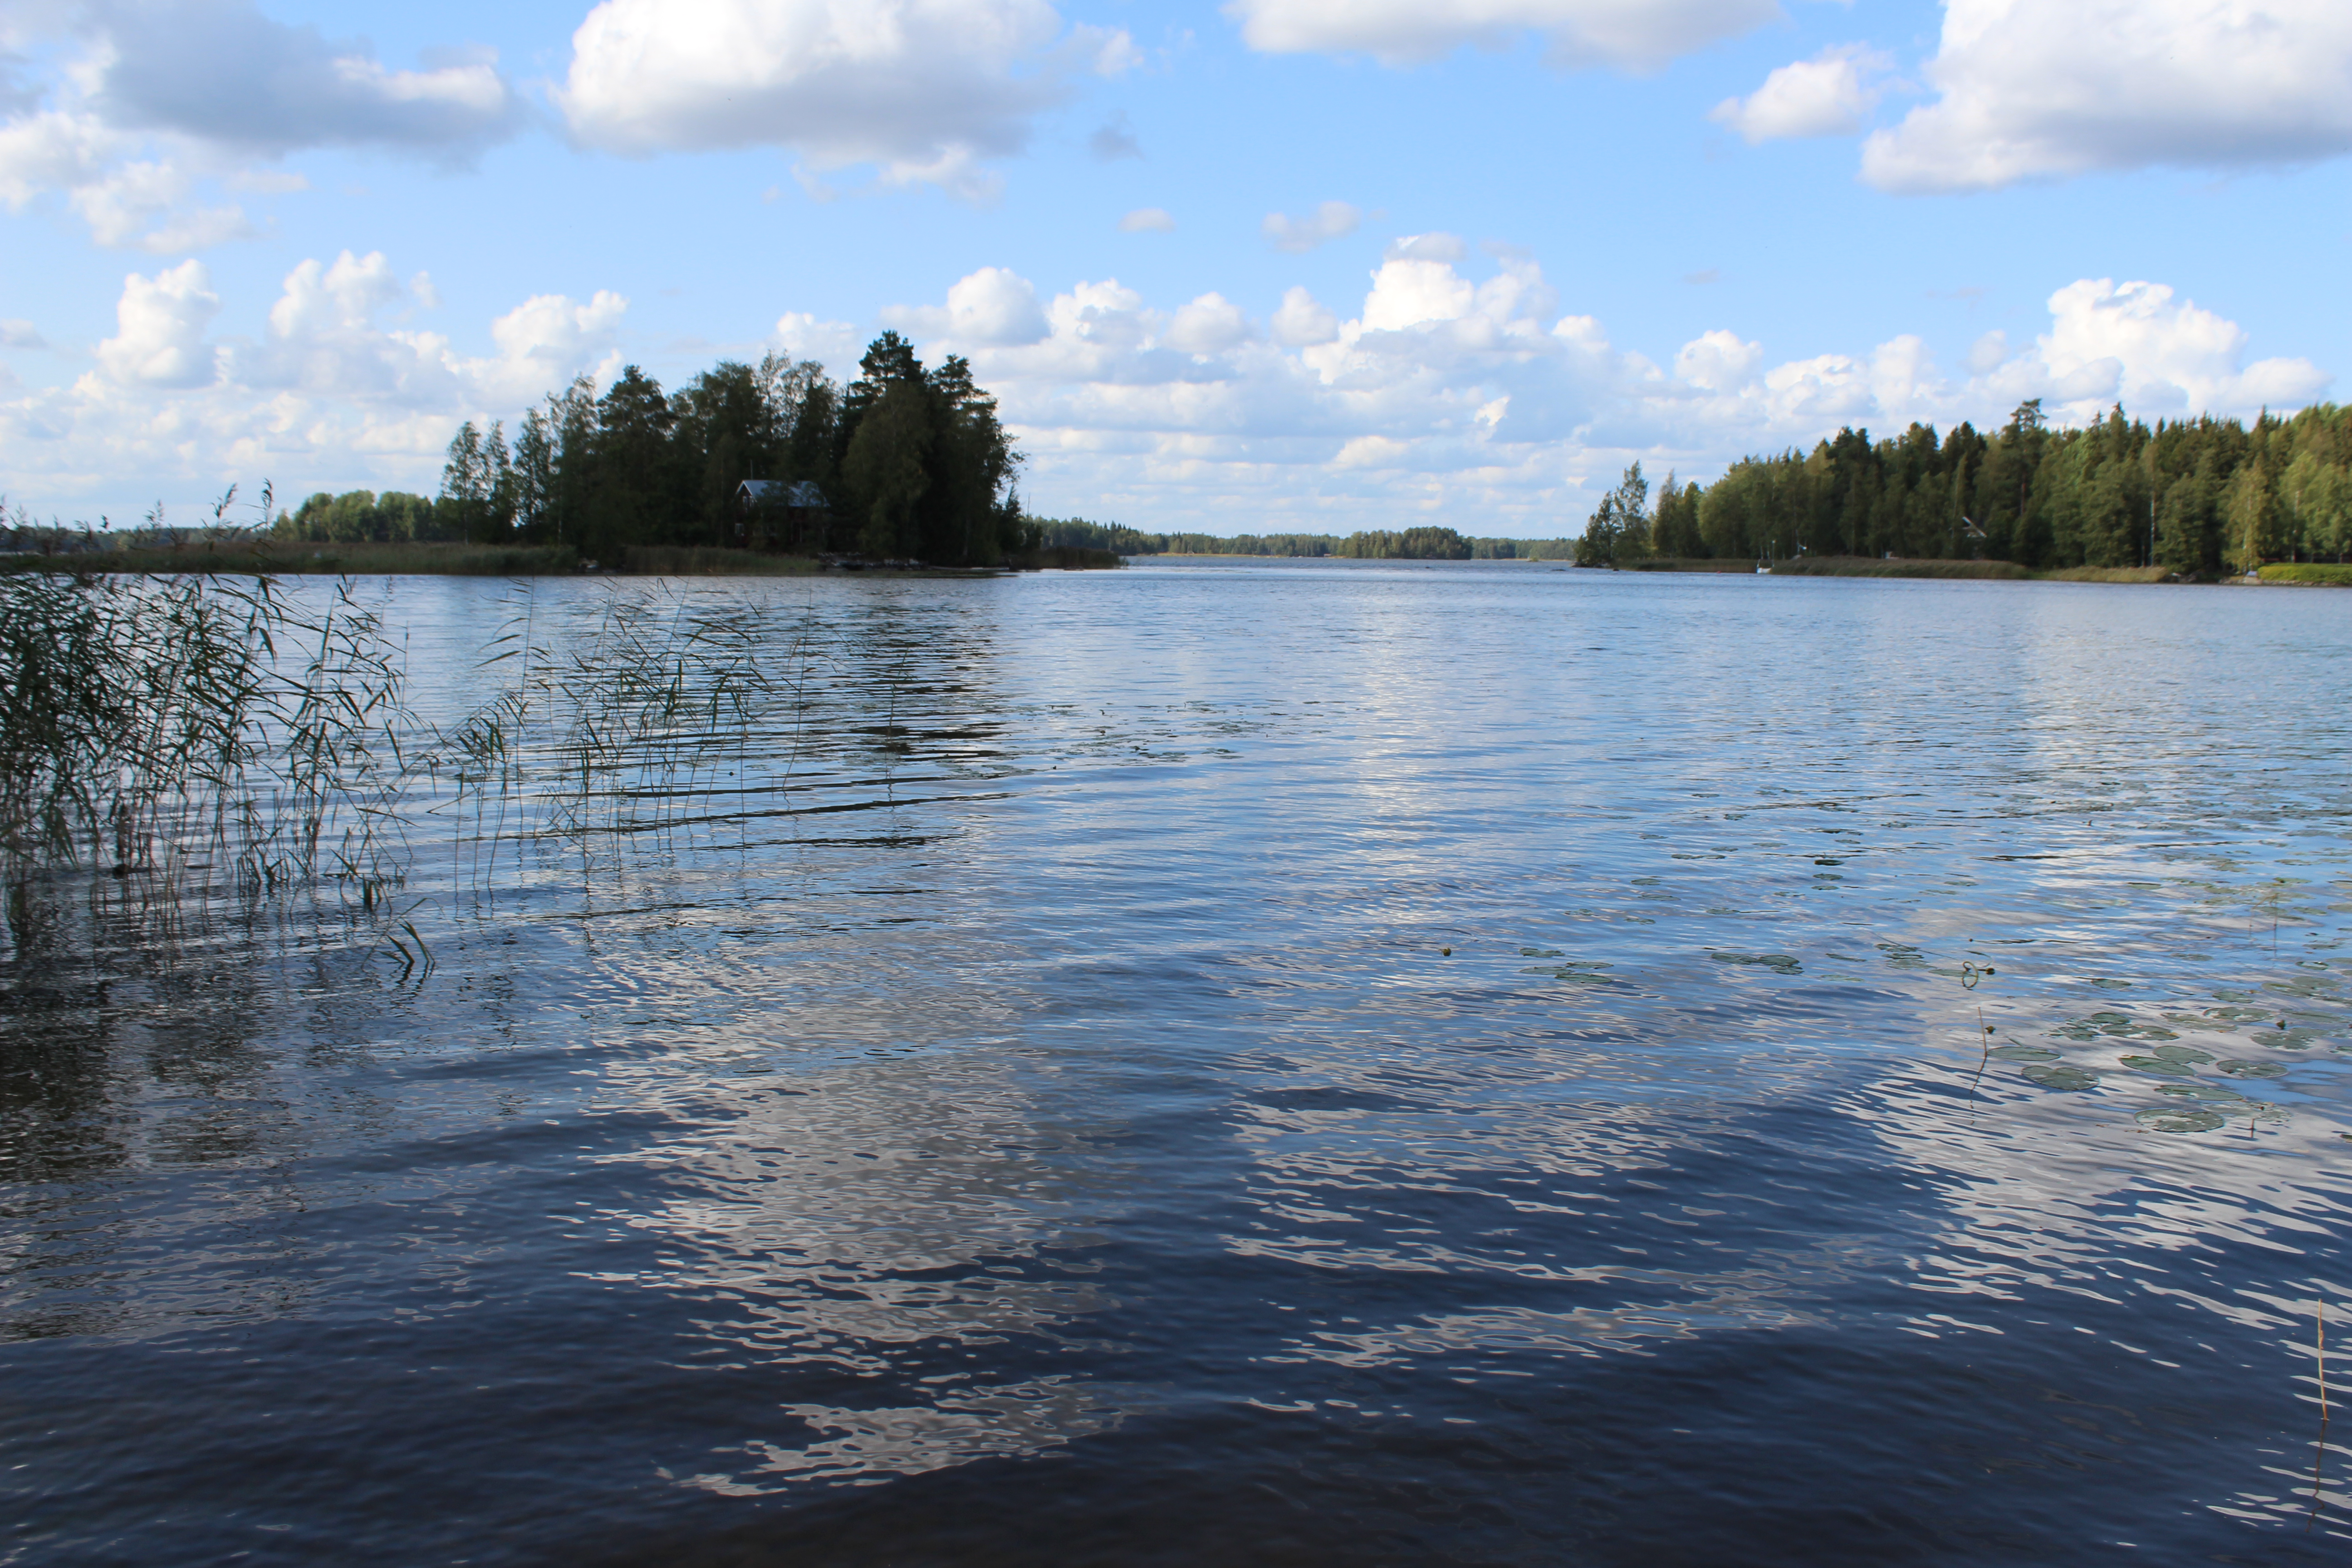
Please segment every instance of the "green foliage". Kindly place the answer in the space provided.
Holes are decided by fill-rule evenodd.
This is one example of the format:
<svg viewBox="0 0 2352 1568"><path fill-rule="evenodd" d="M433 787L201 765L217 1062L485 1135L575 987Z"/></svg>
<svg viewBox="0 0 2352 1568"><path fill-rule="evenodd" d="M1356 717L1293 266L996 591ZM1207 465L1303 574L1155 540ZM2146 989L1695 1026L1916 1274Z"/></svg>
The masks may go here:
<svg viewBox="0 0 2352 1568"><path fill-rule="evenodd" d="M1637 461L1626 468L1618 486L1605 495L1590 520L1576 550L1576 564L1582 566L1623 566L1651 554L1653 519L1648 503L1648 484Z"/></svg>
<svg viewBox="0 0 2352 1568"><path fill-rule="evenodd" d="M271 531L276 538L322 543L390 543L436 540L463 536L444 531L445 521L453 514L424 497L394 491L380 495L365 490L353 490L336 497L321 491L308 497L295 511L278 517Z"/></svg>
<svg viewBox="0 0 2352 1568"><path fill-rule="evenodd" d="M1672 556L1783 560L1813 555L1895 560L1988 559L2046 572L2154 568L2182 575L2206 575L2268 562L2341 557L2352 550L2352 411L2329 404L2245 424L2210 417L2147 426L2117 409L2084 429L2053 430L2036 400L2020 405L2001 428L1983 434L1966 423L1943 435L1916 423L1898 437L1873 442L1866 431L1845 429L1807 452L1750 458L1734 465L1713 486L1662 495L1651 528L1652 547ZM1623 553L1622 500L1612 491L1599 537L1588 532L1587 554L1594 564Z"/></svg>
<svg viewBox="0 0 2352 1568"><path fill-rule="evenodd" d="M2277 563L2261 566L2259 574L2262 582L2352 586L2352 563Z"/></svg>
<svg viewBox="0 0 2352 1568"><path fill-rule="evenodd" d="M1380 531L1357 532L1348 537L1332 553L1351 559L1465 560L1472 558L1473 543L1450 528L1425 526L1397 531Z"/></svg>
<svg viewBox="0 0 2352 1568"><path fill-rule="evenodd" d="M509 444L502 423L462 426L449 446L440 494L425 521L339 521L330 515L352 498L314 497L285 527L297 537L324 541L439 538L572 548L598 560L617 561L635 549L857 551L880 557L958 564L995 563L1021 551L1024 542L1013 480L1022 459L998 422L994 400L972 383L969 364L956 357L928 372L896 332L887 332L868 349L859 379L845 392L814 365L772 353L756 365L723 361L670 394L635 365L626 366L601 395L585 377L524 414ZM745 480L775 481L767 500L746 503ZM383 503L357 491L353 515ZM823 505L796 504L813 485Z"/></svg>

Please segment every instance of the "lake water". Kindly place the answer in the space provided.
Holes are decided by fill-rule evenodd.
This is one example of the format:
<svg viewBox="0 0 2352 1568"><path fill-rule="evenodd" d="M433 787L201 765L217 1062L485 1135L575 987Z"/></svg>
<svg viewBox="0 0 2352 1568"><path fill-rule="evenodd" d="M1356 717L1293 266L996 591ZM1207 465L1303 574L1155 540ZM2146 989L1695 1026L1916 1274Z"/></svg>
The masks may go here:
<svg viewBox="0 0 2352 1568"><path fill-rule="evenodd" d="M171 941L87 898L17 923L1 957L0 1562L14 1563L2340 1563L2352 1530L2352 1424L2323 1426L2316 1312L2326 1302L2332 1408L2352 1398L2352 595L2304 591L1608 574L1526 564L1190 563L998 579L368 584L408 640L417 707L452 722L505 679L481 654L503 625L582 661L541 710L582 703L615 616L734 618L757 700L575 802L566 833L525 799L419 816L401 907L432 959L408 963L364 921L196 920Z"/></svg>

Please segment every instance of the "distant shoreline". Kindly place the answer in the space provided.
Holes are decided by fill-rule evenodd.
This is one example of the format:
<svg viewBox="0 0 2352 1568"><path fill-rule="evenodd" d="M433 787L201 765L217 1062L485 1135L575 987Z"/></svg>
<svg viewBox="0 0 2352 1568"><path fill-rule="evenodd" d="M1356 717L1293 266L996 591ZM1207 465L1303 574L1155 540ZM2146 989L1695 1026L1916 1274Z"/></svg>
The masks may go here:
<svg viewBox="0 0 2352 1568"><path fill-rule="evenodd" d="M1108 550L1050 546L997 568L940 568L916 563L782 555L714 547L634 546L614 563L584 559L569 547L435 542L319 544L272 541L249 543L198 542L180 547L91 551L0 558L0 572L47 572L109 574L423 575L526 577L578 575L773 577L858 574L968 575L1017 571L1108 569L1157 561L1300 562L1370 565L1494 565L1575 571L1990 581L2352 587L2352 564L2278 563L2263 566L2259 577L2179 575L2160 567L2029 569L2006 561L1805 556L1759 563L1738 559L1648 558L1618 567L1575 567L1559 558L1493 557L1468 562L1404 556L1370 557L1229 552L1170 551L1122 555Z"/></svg>

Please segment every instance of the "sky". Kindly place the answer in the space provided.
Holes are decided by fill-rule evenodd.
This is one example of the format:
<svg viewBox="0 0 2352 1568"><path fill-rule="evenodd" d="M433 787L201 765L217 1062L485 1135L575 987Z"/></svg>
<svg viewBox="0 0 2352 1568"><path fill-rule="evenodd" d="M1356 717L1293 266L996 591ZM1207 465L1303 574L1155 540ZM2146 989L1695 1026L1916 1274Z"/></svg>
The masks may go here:
<svg viewBox="0 0 2352 1568"><path fill-rule="evenodd" d="M1707 481L1737 459L1858 428L2000 422L2033 396L2060 422L2285 410L2344 395L2352 360L2352 5L2330 0L613 0L459 5L442 0L0 0L0 496L40 520L198 521L234 482L238 518L267 480L283 503L316 490L434 490L459 422L508 420L583 373L604 382L632 363L673 387L719 360L782 352L849 379L869 339L894 327L926 358L965 354L1027 456L1021 489L1033 513L1224 533L1445 524L1476 535L1573 535L1626 464Z"/></svg>

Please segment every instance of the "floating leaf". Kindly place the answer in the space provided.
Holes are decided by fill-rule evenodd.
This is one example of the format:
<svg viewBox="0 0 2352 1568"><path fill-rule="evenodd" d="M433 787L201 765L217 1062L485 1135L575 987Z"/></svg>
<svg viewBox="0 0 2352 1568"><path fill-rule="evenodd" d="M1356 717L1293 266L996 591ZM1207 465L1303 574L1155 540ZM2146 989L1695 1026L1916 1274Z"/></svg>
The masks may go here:
<svg viewBox="0 0 2352 1568"><path fill-rule="evenodd" d="M2194 1133L2215 1130L2225 1125L2226 1118L2217 1111L2201 1109L2153 1108L2137 1112L2135 1119L2143 1127L2155 1131L2169 1133Z"/></svg>
<svg viewBox="0 0 2352 1568"><path fill-rule="evenodd" d="M1519 950L1521 956L1542 958L1555 958L1562 956L1561 950L1524 947Z"/></svg>
<svg viewBox="0 0 2352 1568"><path fill-rule="evenodd" d="M2136 1071L2153 1076L2180 1079L2193 1079L2194 1074L2192 1066L2168 1058L2147 1055L2126 1055L2119 1058L2122 1065Z"/></svg>
<svg viewBox="0 0 2352 1568"><path fill-rule="evenodd" d="M2230 1076L2242 1078L2273 1079L2284 1076L2287 1070L2285 1064L2270 1061L2257 1061L2240 1059L2225 1059L2217 1064L2220 1071Z"/></svg>
<svg viewBox="0 0 2352 1568"><path fill-rule="evenodd" d="M1993 1048L1989 1054L1993 1058L2016 1061L2043 1061L2056 1059L2061 1053L2047 1047L2032 1046L2011 1045Z"/></svg>
<svg viewBox="0 0 2352 1568"><path fill-rule="evenodd" d="M2044 1064L2025 1067L2021 1076L2045 1088L2057 1090L2085 1090L2095 1087L2100 1079L2096 1073L2071 1066Z"/></svg>
<svg viewBox="0 0 2352 1568"><path fill-rule="evenodd" d="M2215 1059L2211 1053L2191 1047L2177 1045L2157 1047L2150 1054L2160 1058L2189 1064L2202 1064L2211 1062Z"/></svg>

